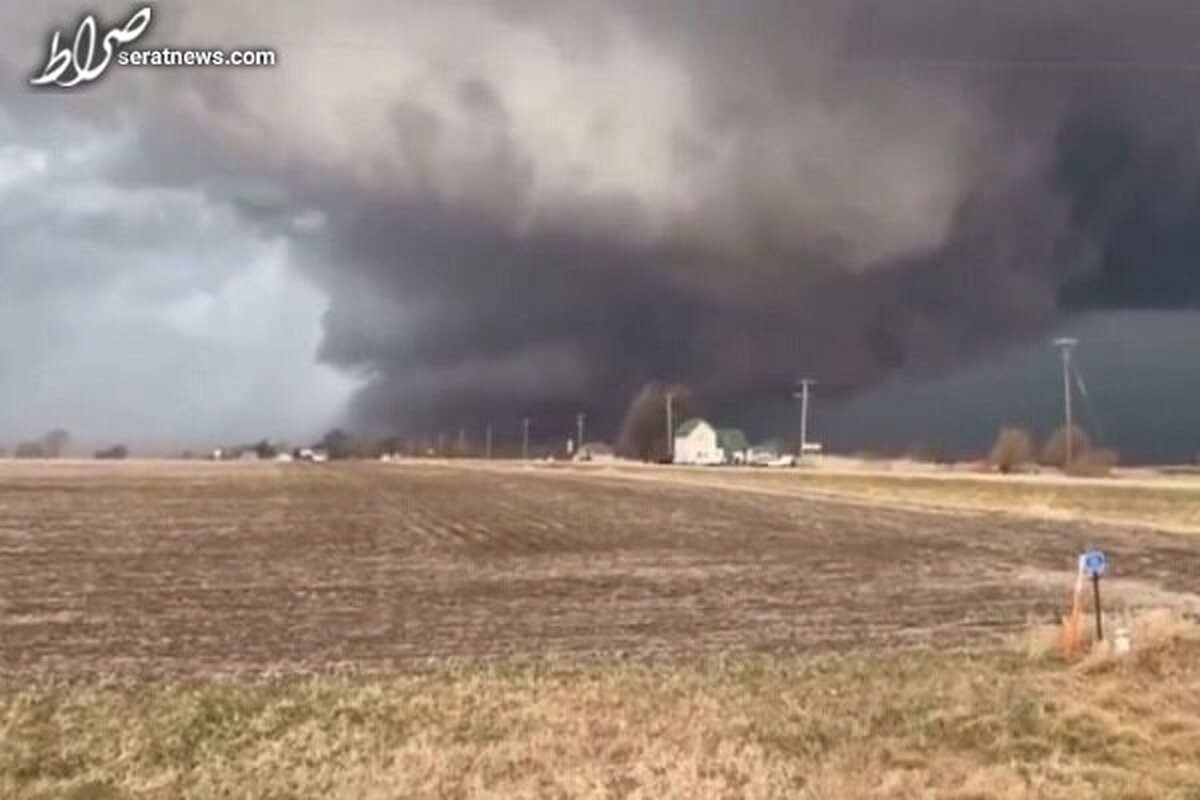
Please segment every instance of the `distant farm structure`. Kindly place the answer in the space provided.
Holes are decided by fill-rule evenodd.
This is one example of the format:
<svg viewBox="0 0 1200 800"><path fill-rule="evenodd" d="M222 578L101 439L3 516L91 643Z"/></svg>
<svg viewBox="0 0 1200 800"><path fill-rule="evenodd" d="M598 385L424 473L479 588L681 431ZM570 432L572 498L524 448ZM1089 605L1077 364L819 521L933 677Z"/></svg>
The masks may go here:
<svg viewBox="0 0 1200 800"><path fill-rule="evenodd" d="M573 460L580 462L612 462L617 460L617 456L614 448L609 444L602 442L589 442L580 447L573 456Z"/></svg>
<svg viewBox="0 0 1200 800"><path fill-rule="evenodd" d="M706 420L699 418L692 418L687 420L676 429L674 437L673 462L677 464L704 465L739 464L746 463L750 448L745 435L740 429L732 428L718 429Z"/></svg>

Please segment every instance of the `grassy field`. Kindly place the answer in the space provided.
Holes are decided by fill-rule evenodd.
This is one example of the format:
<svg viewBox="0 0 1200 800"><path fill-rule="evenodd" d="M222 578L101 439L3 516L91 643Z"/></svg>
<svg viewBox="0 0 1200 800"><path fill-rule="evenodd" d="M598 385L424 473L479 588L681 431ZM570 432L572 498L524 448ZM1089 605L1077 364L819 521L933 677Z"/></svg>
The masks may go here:
<svg viewBox="0 0 1200 800"><path fill-rule="evenodd" d="M18 686L0 690L0 792L6 796L91 798L262 797L460 797L831 798L1028 797L1195 798L1200 792L1200 646L1194 639L1163 640L1127 659L1070 665L1013 652L826 655L807 659L757 657L645 666L442 668L426 674Z"/></svg>
<svg viewBox="0 0 1200 800"><path fill-rule="evenodd" d="M1007 478L960 475L941 477L885 474L874 476L815 472L804 475L805 481L811 487L876 500L1011 511L1028 515L1103 521L1115 524L1147 525L1193 533L1200 532L1200 483L1194 481L1182 482L1110 479L1090 480L1026 477Z"/></svg>
<svg viewBox="0 0 1200 800"><path fill-rule="evenodd" d="M1027 518L988 511L868 503L806 490L796 473L643 471L637 475L514 466L197 464L0 465L0 797L181 797L1200 797L1200 649L1187 616L1200 614L1195 573L1200 539L1090 521ZM1111 624L1134 628L1135 653L1126 659L1065 664L1028 632L1058 617L1079 548L1105 546L1114 566L1105 588Z"/></svg>
<svg viewBox="0 0 1200 800"><path fill-rule="evenodd" d="M1066 478L1056 475L1001 475L964 472L917 472L887 468L887 461L878 466L858 469L825 469L803 468L793 470L662 468L650 472L635 466L573 468L629 477L648 477L658 481L666 477L695 485L721 485L773 493L840 497L869 503L955 510L998 511L1027 517L1086 521L1157 528L1184 533L1200 533L1200 480L1193 476L1125 474L1105 479Z"/></svg>

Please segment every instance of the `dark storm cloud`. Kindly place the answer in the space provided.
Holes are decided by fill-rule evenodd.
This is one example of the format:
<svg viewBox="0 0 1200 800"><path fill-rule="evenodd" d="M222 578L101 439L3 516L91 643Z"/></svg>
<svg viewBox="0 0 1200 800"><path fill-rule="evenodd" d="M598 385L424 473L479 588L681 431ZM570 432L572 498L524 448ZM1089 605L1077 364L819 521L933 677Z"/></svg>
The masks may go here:
<svg viewBox="0 0 1200 800"><path fill-rule="evenodd" d="M571 15L516 14L524 30L578 47L581 73L609 76L619 58L637 56L613 42L620 30L673 69L682 106L653 126L660 109L615 95L595 103L586 121L602 189L588 188L588 162L568 165L581 171L579 182L556 186L549 201L536 196L541 153L521 135L519 114L504 99L521 88L473 75L443 79L445 97L397 98L384 118L394 138L390 155L411 186L341 187L335 199L309 195L306 200L331 211L332 250L313 263L333 301L322 356L334 363L367 368L376 376L360 396L356 409L367 422L425 427L479 420L484 414L564 411L586 402L610 420L639 383L658 377L686 381L715 407L786 389L797 369L815 371L844 386L865 386L895 370L934 372L963 364L985 349L1042 330L1054 319L1053 291L1066 267L1055 258L1064 237L1065 206L1042 182L1043 141L996 142L988 105L975 99L976 76L910 73L877 64L852 35L849 7L766 3L734 10L728 4L629 6L620 12L580 9L601 19L591 37L570 30ZM657 151L634 163L654 180L603 180L621 126L648 129ZM465 117L476 147L461 162L439 163L441 144L461 134ZM462 195L447 200L445 169ZM527 379L540 365L541 382Z"/></svg>
<svg viewBox="0 0 1200 800"><path fill-rule="evenodd" d="M1200 129L1200 12L1178 2L813 2L496 2L460 0L440 4L358 3L353 13L321 3L161 5L155 36L178 44L255 42L278 46L282 65L265 73L118 72L73 111L23 94L3 100L52 120L85 110L106 124L132 126L138 147L108 176L113 185L182 187L232 210L263 236L286 238L291 263L329 298L318 357L365 380L352 408L358 426L419 432L523 414L564 415L584 405L610 425L638 384L656 378L688 383L716 410L785 395L796 372L814 373L849 392L892 377L938 375L1043 334L1074 309L1198 305L1196 139Z"/></svg>

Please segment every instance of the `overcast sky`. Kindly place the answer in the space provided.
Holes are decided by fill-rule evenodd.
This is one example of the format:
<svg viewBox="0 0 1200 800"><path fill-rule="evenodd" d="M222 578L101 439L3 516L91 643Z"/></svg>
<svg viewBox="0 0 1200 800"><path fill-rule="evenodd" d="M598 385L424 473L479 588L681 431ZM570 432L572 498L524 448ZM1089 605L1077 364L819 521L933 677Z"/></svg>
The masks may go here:
<svg viewBox="0 0 1200 800"><path fill-rule="evenodd" d="M272 46L280 62L270 69L111 68L94 86L36 91L27 82L44 63L53 29L72 37L84 7L57 1L7 3L0 19L0 442L63 426L88 445L123 441L160 449L266 436L302 441L337 423L366 432L428 433L535 415L553 429L587 408L600 432L617 426L626 400L647 379L689 383L713 414L763 435L786 433L791 379L808 373L838 387L840 407L826 407L831 441L935 442L976 447L1002 419L1045 430L1055 414L1050 337L1076 329L1101 425L1114 446L1140 457L1190 458L1200 447L1187 355L1198 342L1200 214L1200 11L1180 2L954 2L626 0L387 2L158 2L151 30L133 46ZM97 9L103 27L124 21L137 6L106 1Z"/></svg>

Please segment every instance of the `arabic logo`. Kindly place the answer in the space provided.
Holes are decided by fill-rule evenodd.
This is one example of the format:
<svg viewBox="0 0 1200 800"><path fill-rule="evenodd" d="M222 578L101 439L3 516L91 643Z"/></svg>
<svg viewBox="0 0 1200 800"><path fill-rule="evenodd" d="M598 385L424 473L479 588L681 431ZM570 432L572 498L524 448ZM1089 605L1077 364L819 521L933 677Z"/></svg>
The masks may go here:
<svg viewBox="0 0 1200 800"><path fill-rule="evenodd" d="M48 60L40 75L30 79L33 86L55 86L67 88L96 80L104 73L110 64L117 48L134 41L146 31L150 23L152 14L151 7L147 6L137 11L121 26L112 28L100 39L95 16L89 15L80 23L71 48L60 47L60 32L56 30L51 40Z"/></svg>

